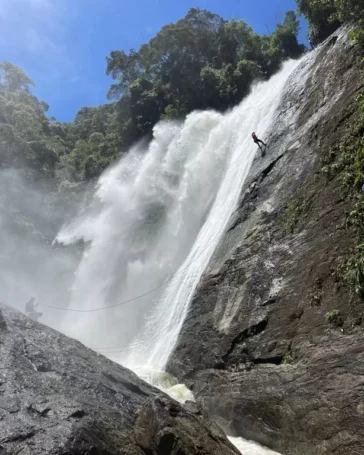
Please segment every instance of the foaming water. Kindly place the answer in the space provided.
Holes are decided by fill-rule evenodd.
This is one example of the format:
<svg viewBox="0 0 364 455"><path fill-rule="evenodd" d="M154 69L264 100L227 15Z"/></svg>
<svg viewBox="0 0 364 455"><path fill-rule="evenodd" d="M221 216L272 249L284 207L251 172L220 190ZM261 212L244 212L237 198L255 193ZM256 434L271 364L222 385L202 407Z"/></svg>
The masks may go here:
<svg viewBox="0 0 364 455"><path fill-rule="evenodd" d="M116 345L122 348L127 346L143 328L145 315L152 311L160 295L161 287L175 272L187 256L215 198L231 151L227 148L215 148L211 142L211 134L221 122L222 115L214 112L191 113L183 124L172 122L163 122L154 127L154 138L147 151L143 146L136 146L114 167L106 172L99 181L93 206L86 215L62 229L56 240L68 244L80 239L90 242L90 246L84 255L76 276L72 294L71 307L81 309L92 309L109 306L147 294L129 303L100 312L86 313L76 319L72 313L62 321L61 330L94 347Z"/></svg>
<svg viewBox="0 0 364 455"><path fill-rule="evenodd" d="M179 384L175 378L169 374L164 372L160 372L143 368L137 368L136 372L142 379L158 388L175 400L183 404L187 401L195 401L193 394L184 384ZM231 443L244 455L279 455L278 453L270 450L252 441L248 441L242 438L238 438L228 437Z"/></svg>
<svg viewBox="0 0 364 455"><path fill-rule="evenodd" d="M278 114L277 110L291 75L300 62L292 61L285 63L281 71L267 82L256 85L249 96L236 108L225 114L208 111L191 113L184 122L162 122L155 126L153 139L147 148L140 143L99 179L93 204L84 215L62 229L57 238L59 242L69 244L81 239L90 242L78 269L72 291L71 308L85 312L78 313L69 312L60 322L57 328L133 370L143 378L181 402L193 399L193 394L166 373L161 374L175 345L195 289L237 205L241 189L258 149L250 137L253 130L265 140ZM246 454L273 454L273 452L240 438L231 438L232 442ZM299 88L300 79L296 77L293 83Z"/></svg>
<svg viewBox="0 0 364 455"><path fill-rule="evenodd" d="M131 367L147 363L156 370L163 370L175 345L195 289L216 247L237 204L241 189L253 161L257 148L253 142L250 133L255 130L264 139L275 117L277 108L281 100L280 96L287 82L288 77L297 66L297 62L291 61L286 63L282 71L269 81L256 86L251 95L232 111L220 117L218 122L210 131L209 137L205 146L209 152L226 157L226 170L221 175L220 181L215 184L216 195L205 222L201 227L182 265L166 288L155 306L151 308L145 324L137 336L131 351L127 357L123 353L118 360ZM195 203L203 194L196 194L187 204L188 211L193 210Z"/></svg>
<svg viewBox="0 0 364 455"><path fill-rule="evenodd" d="M260 445L252 441L248 441L243 439L244 438L238 438L228 437L228 438L233 445L244 455L279 455L278 452L275 452Z"/></svg>
<svg viewBox="0 0 364 455"><path fill-rule="evenodd" d="M143 368L136 368L135 371L140 377L150 384L156 387L164 392L177 401L183 404L187 401L195 401L193 394L184 384L180 384L173 376L168 373L164 372L159 372L154 370L150 370Z"/></svg>
<svg viewBox="0 0 364 455"><path fill-rule="evenodd" d="M91 347L98 348L121 363L132 368L146 366L159 371L163 369L175 344L195 288L216 246L237 203L241 187L249 171L257 149L251 138L251 132L256 131L264 140L275 117L281 94L289 76L298 64L295 60L284 63L283 70L268 81L255 86L250 95L235 109L225 114L208 111L191 113L183 123L161 122L154 127L154 138L147 148L141 144L136 146L112 168L106 171L99 180L93 203L86 213L62 229L57 238L60 243L69 244L81 239L90 243L78 268L73 288L70 307L88 312L66 314L57 327L67 334L80 340ZM109 307L101 311L92 310Z"/></svg>

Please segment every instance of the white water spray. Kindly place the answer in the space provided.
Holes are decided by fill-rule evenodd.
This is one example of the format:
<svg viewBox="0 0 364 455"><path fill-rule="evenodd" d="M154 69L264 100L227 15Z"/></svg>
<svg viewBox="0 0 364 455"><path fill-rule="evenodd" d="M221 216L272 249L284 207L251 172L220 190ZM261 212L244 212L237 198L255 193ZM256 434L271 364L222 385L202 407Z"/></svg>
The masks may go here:
<svg viewBox="0 0 364 455"><path fill-rule="evenodd" d="M154 138L147 151L140 145L135 147L115 166L103 174L99 181L93 207L82 217L62 229L57 240L66 244L81 239L91 242L78 270L73 289L71 307L87 311L75 314L70 311L61 322L61 330L95 348L105 348L106 353L117 355L117 360L130 367L150 365L153 369L162 370L175 344L195 288L216 246L237 203L241 187L248 173L257 149L251 138L252 130L264 139L274 118L281 94L289 76L298 63L286 62L281 72L267 82L258 84L247 98L235 109L223 115L210 111L191 113L183 124L163 121L154 128ZM105 307L112 307L101 311L88 311Z"/></svg>
<svg viewBox="0 0 364 455"><path fill-rule="evenodd" d="M100 177L94 205L87 214L62 230L57 240L64 243L71 243L78 239L91 240L91 246L85 254L78 270L74 286L71 304L72 308L89 310L116 305L120 302L133 301L99 312L90 312L79 314L70 313L62 322L61 330L93 347L115 345L125 348L142 329L146 314L152 311L163 287L186 258L215 198L228 158L229 148L215 148L211 142L211 133L221 122L222 115L212 112L192 113L184 124L169 122L160 123L154 129L154 139L147 150L137 146L113 168Z"/></svg>
<svg viewBox="0 0 364 455"><path fill-rule="evenodd" d="M299 62L284 63L283 69L268 81L257 85L249 96L235 109L223 115L211 111L191 113L183 124L163 121L154 128L154 138L147 150L141 145L135 147L119 163L100 178L93 207L81 218L63 228L58 237L59 242L71 243L79 239L89 241L90 245L81 262L74 285L71 307L85 312L68 314L61 322L61 330L136 371L141 367L162 372L175 345L195 289L218 243L237 204L241 188L252 164L257 148L250 137L253 130L265 141L275 118L284 88L290 75Z"/></svg>
<svg viewBox="0 0 364 455"><path fill-rule="evenodd" d="M256 86L251 95L232 111L220 117L218 124L211 129L208 142L204 145L210 152L225 155L227 161L226 170L220 181L216 197L205 222L202 226L185 261L163 293L157 304L150 312L147 323L136 340L135 345L128 357L122 356L118 359L132 368L138 365L145 364L162 372L176 343L192 297L203 272L207 266L216 247L237 204L242 185L249 171L257 149L251 138L251 131L257 131L260 136L265 138L274 118L280 100L280 96L291 72L297 66L297 62L287 62L282 71L267 82ZM194 201L186 201L187 207L191 208ZM196 115L207 115L204 113Z"/></svg>

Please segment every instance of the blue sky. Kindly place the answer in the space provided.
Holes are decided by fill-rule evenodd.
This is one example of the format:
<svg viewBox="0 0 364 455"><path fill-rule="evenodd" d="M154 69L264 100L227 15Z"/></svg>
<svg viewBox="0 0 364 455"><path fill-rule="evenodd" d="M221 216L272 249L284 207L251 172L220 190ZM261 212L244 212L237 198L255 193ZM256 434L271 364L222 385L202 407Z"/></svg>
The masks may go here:
<svg viewBox="0 0 364 455"><path fill-rule="evenodd" d="M112 81L105 73L105 58L111 50L122 49L127 51L131 48L137 49L143 43L149 41L163 25L173 22L183 17L191 7L203 8L219 14L227 19L233 18L244 19L259 33L267 33L267 29L273 31L277 22L282 21L287 10L296 8L295 0L119 0L0 0L0 60L8 60L22 67L36 83L35 94L51 106L49 113L64 121L72 120L78 109L84 106L93 106L106 102L106 93ZM300 39L306 43L306 24L303 23Z"/></svg>

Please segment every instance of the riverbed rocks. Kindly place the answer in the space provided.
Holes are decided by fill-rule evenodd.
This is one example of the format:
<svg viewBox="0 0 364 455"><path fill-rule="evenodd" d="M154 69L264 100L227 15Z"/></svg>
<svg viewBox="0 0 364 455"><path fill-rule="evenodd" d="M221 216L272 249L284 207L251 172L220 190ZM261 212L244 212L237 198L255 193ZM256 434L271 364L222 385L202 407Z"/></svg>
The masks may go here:
<svg viewBox="0 0 364 455"><path fill-rule="evenodd" d="M184 455L199 454L232 455L238 453L218 426L210 421L201 412L189 412L181 405L139 379L135 374L87 348L80 343L29 319L18 312L0 304L0 454L15 454L34 455L39 454L86 455Z"/></svg>
<svg viewBox="0 0 364 455"><path fill-rule="evenodd" d="M338 264L346 258L355 243L355 234L345 223L353 203L337 178L328 179L322 169L350 123L350 104L364 85L364 78L358 67L358 53L356 47L347 40L347 30L340 30L317 50L308 56L293 76L284 96L269 138L266 157L255 161L242 190L239 205L195 294L173 355L169 361L168 370L191 388L200 405L230 434L254 440L288 455L344 454L357 455L364 453L364 353L363 306L354 299L349 288L337 279Z"/></svg>

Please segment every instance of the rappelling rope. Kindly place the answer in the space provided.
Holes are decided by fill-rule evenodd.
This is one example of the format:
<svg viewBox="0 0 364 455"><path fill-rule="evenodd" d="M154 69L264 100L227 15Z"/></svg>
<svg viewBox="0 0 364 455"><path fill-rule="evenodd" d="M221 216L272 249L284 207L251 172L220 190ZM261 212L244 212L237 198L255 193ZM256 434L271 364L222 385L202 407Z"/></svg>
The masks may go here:
<svg viewBox="0 0 364 455"><path fill-rule="evenodd" d="M57 306L53 306L42 303L38 304L44 307L61 310L75 312L79 312L84 313L100 311L106 309L117 307L134 301L142 298L148 295L161 288L172 281L176 276L189 268L191 264L193 264L203 253L207 251L209 247L207 247L185 267L176 271L171 277L163 282L159 285L155 287L144 293L134 297L112 305L101 307L93 309L82 309L66 308ZM222 232L221 230L213 239L215 240Z"/></svg>
<svg viewBox="0 0 364 455"><path fill-rule="evenodd" d="M67 308L56 306L49 305L42 303L39 304L42 306L48 308L66 311L83 313L87 313L99 311L124 305L140 299L149 295L172 281L176 276L184 271L189 268L191 264L195 262L203 253L207 251L209 247L207 247L185 267L176 271L171 277L163 282L159 285L152 289L144 293L118 303L111 305L97 308L93 309L81 309ZM237 158L230 163L230 167L241 158L240 154ZM213 238L214 240L221 235L226 226ZM92 245L90 248L95 247L101 244ZM104 243L111 241L111 239L106 240L108 241L101 242ZM208 185L206 186L211 186L211 183Z"/></svg>

